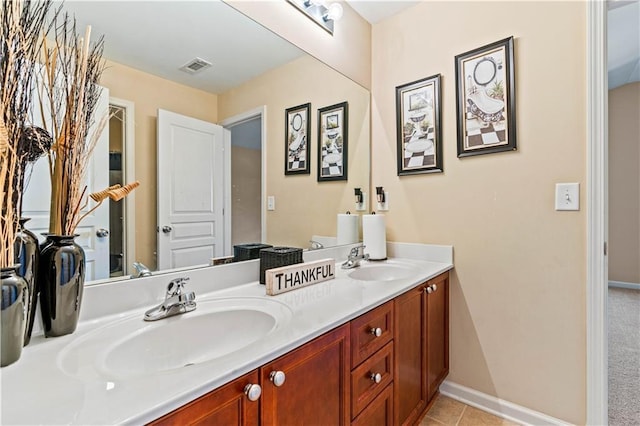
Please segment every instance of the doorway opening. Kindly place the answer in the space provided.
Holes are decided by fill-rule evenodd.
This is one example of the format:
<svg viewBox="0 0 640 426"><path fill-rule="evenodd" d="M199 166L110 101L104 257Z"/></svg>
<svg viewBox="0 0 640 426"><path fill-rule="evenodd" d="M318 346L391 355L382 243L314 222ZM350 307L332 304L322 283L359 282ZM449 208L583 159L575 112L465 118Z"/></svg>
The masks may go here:
<svg viewBox="0 0 640 426"><path fill-rule="evenodd" d="M109 186L117 184L124 185L135 180L134 163L134 147L135 143L134 118L134 104L129 101L110 97L109 104ZM115 277L129 275L135 259L135 196L133 192L122 200L115 202L109 199L109 277Z"/></svg>
<svg viewBox="0 0 640 426"><path fill-rule="evenodd" d="M261 107L235 116L223 121L222 125L231 132L231 138L229 146L225 146L225 195L226 204L225 227L229 236L226 240L225 255L233 255L233 245L249 243L264 243L266 239L265 206L266 180L266 133L265 129L266 113L266 107Z"/></svg>

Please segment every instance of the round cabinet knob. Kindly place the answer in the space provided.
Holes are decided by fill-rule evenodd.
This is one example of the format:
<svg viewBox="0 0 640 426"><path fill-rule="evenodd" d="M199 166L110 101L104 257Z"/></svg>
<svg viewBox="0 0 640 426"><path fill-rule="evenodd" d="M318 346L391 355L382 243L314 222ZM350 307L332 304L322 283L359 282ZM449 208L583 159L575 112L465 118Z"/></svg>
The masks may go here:
<svg viewBox="0 0 640 426"><path fill-rule="evenodd" d="M380 373L371 373L370 378L373 382L378 383L380 383L382 379L382 377Z"/></svg>
<svg viewBox="0 0 640 426"><path fill-rule="evenodd" d="M431 286L427 286L425 289L425 291L429 294L433 292L433 288L432 290Z"/></svg>
<svg viewBox="0 0 640 426"><path fill-rule="evenodd" d="M370 334L377 336L375 337L379 337L381 336L383 331L382 330L380 327L372 327L370 330Z"/></svg>
<svg viewBox="0 0 640 426"><path fill-rule="evenodd" d="M274 371L270 373L270 380L276 387L280 387L281 386L285 383L286 377L285 373L281 371Z"/></svg>
<svg viewBox="0 0 640 426"><path fill-rule="evenodd" d="M434 292L435 291L437 290L437 286L438 285L434 284L431 286Z"/></svg>
<svg viewBox="0 0 640 426"><path fill-rule="evenodd" d="M103 228L96 230L96 236L100 238L103 238L108 236L109 234L109 230Z"/></svg>
<svg viewBox="0 0 640 426"><path fill-rule="evenodd" d="M252 401L256 401L260 398L261 394L261 389L260 385L256 384L247 384L244 389L244 392L249 400Z"/></svg>

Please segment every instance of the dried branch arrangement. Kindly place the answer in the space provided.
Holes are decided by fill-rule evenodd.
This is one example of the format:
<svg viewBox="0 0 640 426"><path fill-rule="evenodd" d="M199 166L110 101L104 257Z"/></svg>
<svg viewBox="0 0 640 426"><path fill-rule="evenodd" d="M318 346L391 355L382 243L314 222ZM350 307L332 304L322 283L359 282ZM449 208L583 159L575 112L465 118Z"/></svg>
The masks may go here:
<svg viewBox="0 0 640 426"><path fill-rule="evenodd" d="M31 153L41 148L35 147L41 139L26 135L25 127L29 122L31 108L34 73L43 38L50 28L46 18L51 5L49 0L35 2L21 0L0 1L0 168L0 199L2 203L0 214L0 268L9 267L15 263L14 242L18 230L24 179L24 171Z"/></svg>
<svg viewBox="0 0 640 426"><path fill-rule="evenodd" d="M60 19L54 19L53 29L55 36L52 46L45 41L43 51L43 71L42 82L39 86L40 108L47 131L52 135L53 144L49 152L49 159L51 183L51 200L49 232L58 235L73 235L81 218L81 211L86 199L85 175L90 156L108 120L108 114L95 120L94 114L102 90L98 85L104 66L102 58L103 48L103 38L90 44L91 28L87 28L83 38L77 33L75 19L66 14Z"/></svg>
<svg viewBox="0 0 640 426"><path fill-rule="evenodd" d="M97 209L105 199L109 198L114 201L119 201L140 185L140 181L136 181L122 186L118 184L110 186L104 190L89 194L90 198L97 203L97 204L79 218L76 227L80 221ZM83 209L88 206L88 199L83 206Z"/></svg>

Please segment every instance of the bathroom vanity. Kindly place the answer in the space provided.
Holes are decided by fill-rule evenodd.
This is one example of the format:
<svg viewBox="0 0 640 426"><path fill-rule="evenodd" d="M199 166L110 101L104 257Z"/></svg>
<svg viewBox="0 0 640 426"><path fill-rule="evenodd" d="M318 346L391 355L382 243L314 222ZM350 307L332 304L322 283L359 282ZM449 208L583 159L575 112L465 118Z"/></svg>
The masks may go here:
<svg viewBox="0 0 640 426"><path fill-rule="evenodd" d="M117 312L100 313L94 297L101 297L103 304L122 299L115 289L87 289L89 312L74 335L46 340L39 335L25 350L21 361L2 369L2 423L19 424L48 423L83 424L301 424L412 424L422 416L448 371L449 271L452 267L452 247L389 243L389 261L367 262L351 270L337 269L335 279L272 297L265 295L265 287L257 283L258 261L188 271L190 290L196 291L198 307L195 311L150 323L142 321L144 310L157 303L172 275L145 278L136 283L135 296L127 298ZM318 260L330 254L338 261L346 259L347 247L305 253L305 261Z"/></svg>
<svg viewBox="0 0 640 426"><path fill-rule="evenodd" d="M341 424L370 425L413 424L423 416L429 402L448 373L448 326L449 272L445 272L422 283L403 294L261 367L153 422L153 425L219 424L232 425L283 424ZM258 384L263 392L259 398L251 397L252 387Z"/></svg>

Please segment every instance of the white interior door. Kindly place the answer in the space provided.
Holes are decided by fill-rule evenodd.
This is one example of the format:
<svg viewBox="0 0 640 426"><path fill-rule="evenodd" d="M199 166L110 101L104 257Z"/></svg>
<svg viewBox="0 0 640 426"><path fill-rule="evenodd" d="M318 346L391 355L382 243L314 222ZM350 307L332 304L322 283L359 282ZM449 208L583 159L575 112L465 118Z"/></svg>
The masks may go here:
<svg viewBox="0 0 640 426"><path fill-rule="evenodd" d="M99 208L83 219L77 228L76 233L80 235L75 240L84 249L86 258L86 281L109 278L109 237L99 230L109 230L109 203L105 202ZM37 235L43 240L42 233L48 233L51 185L48 159L45 155L35 163L25 192L23 196L23 217L31 218L26 227ZM109 136L108 131L108 126L105 126L90 159L86 174L87 194L105 189L108 185L108 166L109 162L108 151ZM108 88L103 89L95 111L96 122L104 115L108 115L109 109L108 105L109 95ZM38 111L34 116L35 125L42 126L40 115ZM90 202L84 212L96 205L93 201L89 200ZM34 100L34 105L39 104Z"/></svg>
<svg viewBox="0 0 640 426"><path fill-rule="evenodd" d="M158 166L158 232L157 255L159 270L191 266L205 264L209 264L211 258L222 256L224 244L223 210L223 156L224 138L230 138L229 132L218 125L163 110L158 110L158 135L157 144Z"/></svg>

